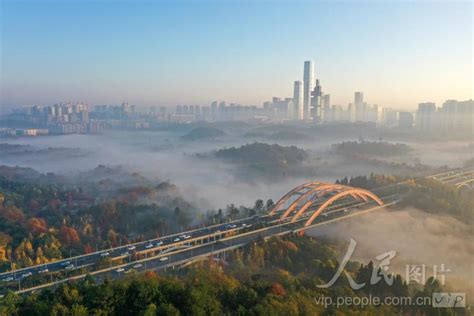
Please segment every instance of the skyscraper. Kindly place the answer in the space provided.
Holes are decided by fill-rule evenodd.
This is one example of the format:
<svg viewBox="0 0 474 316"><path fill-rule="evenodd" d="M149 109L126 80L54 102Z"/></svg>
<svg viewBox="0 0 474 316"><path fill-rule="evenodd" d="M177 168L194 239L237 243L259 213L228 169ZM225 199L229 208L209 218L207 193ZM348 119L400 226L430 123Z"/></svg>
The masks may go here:
<svg viewBox="0 0 474 316"><path fill-rule="evenodd" d="M416 113L416 127L421 130L424 131L431 132L433 129L435 125L436 106L435 103L431 102L426 102L424 103L419 103L417 112Z"/></svg>
<svg viewBox="0 0 474 316"><path fill-rule="evenodd" d="M365 107L364 98L363 92L355 92L354 96L355 116L355 121L365 121L366 111Z"/></svg>
<svg viewBox="0 0 474 316"><path fill-rule="evenodd" d="M310 114L313 120L318 121L321 119L321 106L322 88L319 83L319 79L316 79L316 84L313 89L312 94L311 105Z"/></svg>
<svg viewBox="0 0 474 316"><path fill-rule="evenodd" d="M303 118L309 120L311 117L310 109L311 105L311 94L313 90L314 86L314 62L312 61L305 61L304 64L304 75L303 80L304 84L303 109Z"/></svg>
<svg viewBox="0 0 474 316"><path fill-rule="evenodd" d="M331 120L330 114L331 110L330 96L329 94L325 94L322 96L321 103L321 121L327 122Z"/></svg>
<svg viewBox="0 0 474 316"><path fill-rule="evenodd" d="M303 97L303 82L299 81L295 81L294 84L293 104L294 114L294 118L298 120L303 120L304 118L304 109L303 104L304 106Z"/></svg>

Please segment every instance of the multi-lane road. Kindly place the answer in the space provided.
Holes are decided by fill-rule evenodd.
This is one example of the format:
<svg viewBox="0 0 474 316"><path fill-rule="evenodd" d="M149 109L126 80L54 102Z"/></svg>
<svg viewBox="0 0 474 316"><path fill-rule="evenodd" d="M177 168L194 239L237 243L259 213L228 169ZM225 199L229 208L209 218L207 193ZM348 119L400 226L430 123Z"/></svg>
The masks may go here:
<svg viewBox="0 0 474 316"><path fill-rule="evenodd" d="M173 268L226 252L262 238L302 231L316 226L359 215L396 203L400 198L400 194L396 192L382 194L380 190L376 189L377 193L384 203L382 207L371 201L356 201L349 199L343 199L326 208L324 212L308 227L303 226L312 212L308 212L294 221L292 217L281 219L282 210L274 214L257 215L229 222L195 229L171 235L68 258L50 263L28 267L21 269L0 273L0 295L9 290L13 290L19 293L25 293L49 287L53 287L65 282L83 278L89 275L99 281L105 278L120 278L130 273ZM463 170L454 172L450 171L431 177L437 181L459 179L473 174ZM310 207L314 210L325 202L325 198L320 198ZM394 186L402 186L402 183Z"/></svg>
<svg viewBox="0 0 474 316"><path fill-rule="evenodd" d="M47 264L29 267L0 274L0 280L3 284L3 290L11 289L21 294L53 286L72 280L84 278L87 274L99 281L105 278L119 278L131 273L152 270L162 270L186 264L235 249L258 239L300 231L309 227L303 227L303 223L309 215L301 217L297 222L291 223L291 218L280 220L281 212L273 215L258 215L226 223L196 229L172 235L74 257ZM356 203L352 201L343 201L330 207L311 227L327 222L378 208L373 202ZM397 201L397 196L392 195L385 198L386 205ZM107 266L98 266L99 261L103 263L105 258L109 258ZM39 276L43 276L42 282L32 282Z"/></svg>

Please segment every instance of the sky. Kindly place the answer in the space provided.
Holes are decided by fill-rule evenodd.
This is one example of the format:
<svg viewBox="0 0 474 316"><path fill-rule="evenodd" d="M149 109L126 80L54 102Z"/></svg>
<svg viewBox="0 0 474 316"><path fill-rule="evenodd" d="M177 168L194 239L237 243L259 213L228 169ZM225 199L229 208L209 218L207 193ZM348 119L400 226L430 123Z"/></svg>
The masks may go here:
<svg viewBox="0 0 474 316"><path fill-rule="evenodd" d="M473 14L473 1L287 1L279 0L175 1L49 0L0 0L1 54L0 73L0 106L4 109L14 106L48 105L63 101L82 101L91 104L118 104L125 101L139 106L189 104L210 104L213 100L260 105L274 96L292 97L293 81L303 79L303 61L314 60L316 77L320 79L324 93L329 93L333 104L346 105L353 100L354 91L363 91L366 103L401 109L415 108L419 102L432 101L440 105L446 99L473 99Z"/></svg>

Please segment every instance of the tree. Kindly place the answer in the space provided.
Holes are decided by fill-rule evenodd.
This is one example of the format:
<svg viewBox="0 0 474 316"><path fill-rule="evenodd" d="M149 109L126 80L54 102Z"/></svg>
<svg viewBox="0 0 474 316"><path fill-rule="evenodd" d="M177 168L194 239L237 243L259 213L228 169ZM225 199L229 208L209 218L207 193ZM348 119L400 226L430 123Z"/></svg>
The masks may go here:
<svg viewBox="0 0 474 316"><path fill-rule="evenodd" d="M235 220L238 217L239 213L239 209L235 207L234 203L229 205L227 205L226 212L228 216L229 216L231 220Z"/></svg>
<svg viewBox="0 0 474 316"><path fill-rule="evenodd" d="M40 218L34 217L32 218L30 218L27 223L27 227L28 231L34 235L38 235L47 232L48 228L45 220Z"/></svg>
<svg viewBox="0 0 474 316"><path fill-rule="evenodd" d="M61 238L63 242L64 243L68 246L71 246L79 244L80 240L80 238L76 230L72 227L62 226L61 231Z"/></svg>
<svg viewBox="0 0 474 316"><path fill-rule="evenodd" d="M257 214L258 212L258 214L263 212L263 208L264 204L263 200L259 199L255 201L254 209Z"/></svg>
<svg viewBox="0 0 474 316"><path fill-rule="evenodd" d="M272 199L268 199L266 203L266 207L265 207L267 211L270 211L275 205Z"/></svg>

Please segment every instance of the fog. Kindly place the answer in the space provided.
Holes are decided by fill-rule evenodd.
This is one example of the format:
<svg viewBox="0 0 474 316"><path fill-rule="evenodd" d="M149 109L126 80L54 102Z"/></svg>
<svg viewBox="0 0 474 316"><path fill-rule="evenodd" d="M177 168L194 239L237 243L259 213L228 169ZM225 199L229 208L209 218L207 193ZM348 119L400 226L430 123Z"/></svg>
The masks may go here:
<svg viewBox="0 0 474 316"><path fill-rule="evenodd" d="M377 162L356 160L331 153L331 145L346 140L354 141L361 135L348 132L344 135L330 136L296 126L272 126L265 128L231 123L217 126L226 133L223 137L190 141L184 140L182 136L190 131L191 127L180 128L161 131L109 131L99 135L71 135L10 139L1 141L12 144L32 145L34 149L62 148L79 148L81 155L49 154L46 150L40 154L24 155L0 155L0 164L14 166L31 167L41 172L52 172L58 174L73 175L79 172L93 169L99 165L114 166L122 166L131 172L136 171L153 180L168 180L177 185L181 192L192 202L200 208L221 208L231 203L249 206L258 198L277 200L290 189L303 182L316 179L330 181L347 176L366 175L371 173L400 174L412 174L413 170L407 167L419 163L435 166L459 166L464 161L472 156L472 150L466 143L409 143L414 150L410 154L378 159ZM290 175L281 179L268 181L262 178L243 176L241 166L221 161L210 156L204 159L196 157L196 153L207 154L220 149L232 146L240 146L255 141L285 145L295 145L308 151L312 159L308 167L312 174ZM275 139L275 135L280 135L286 133L296 132L300 139L288 137L284 140ZM367 139L377 139L376 133L366 133Z"/></svg>
<svg viewBox="0 0 474 316"><path fill-rule="evenodd" d="M433 274L433 266L444 264L446 268L452 271L445 274L446 285L454 289L454 292L468 292L467 296L471 298L474 293L474 232L472 227L450 216L431 214L412 208L405 209L391 211L383 210L370 213L366 215L352 218L337 222L330 225L324 225L309 231L308 235L345 241L347 246L351 237L357 242L357 247L352 258L361 262L366 262L370 260L376 261L375 257L383 253L394 250L398 253L390 264L391 270L405 276L406 265L426 264L426 279ZM341 259L347 248L339 250Z"/></svg>
<svg viewBox="0 0 474 316"><path fill-rule="evenodd" d="M349 130L343 133L324 132L295 126L271 126L263 128L253 125L229 123L216 126L224 132L221 137L189 139L185 137L194 127L181 127L160 131L108 131L99 135L71 135L8 139L3 139L0 143L27 145L32 146L0 152L0 165L31 167L42 173L52 172L56 174L73 177L79 173L92 170L99 165L118 166L131 173L136 172L153 182L168 181L176 185L182 197L202 212L212 209L224 208L229 204L252 206L256 199L272 199L276 201L293 187L311 180L333 181L348 176L368 175L374 173L415 176L435 172L439 166L458 167L473 156L473 145L466 142L427 142L393 138L389 141L409 144L411 151L402 154L363 158L336 153L332 145L344 141L354 141L362 137L367 140L380 140L380 135L373 131ZM350 219L315 229L308 234L347 242L353 237L358 243L354 259L366 263L382 253L395 249L398 253L392 263L392 270L405 276L405 264L426 264L428 276L433 265L445 264L451 271L447 276L447 283L457 291L464 291L474 295L474 273L472 263L474 259L473 232L471 227L451 217L435 215L413 209L399 211L378 211L366 216ZM212 155L215 151L233 146L238 147L255 141L286 146L294 145L305 150L309 157L304 167L305 173L289 174L279 178L254 175L241 164L221 160ZM346 249L340 248L341 257Z"/></svg>

